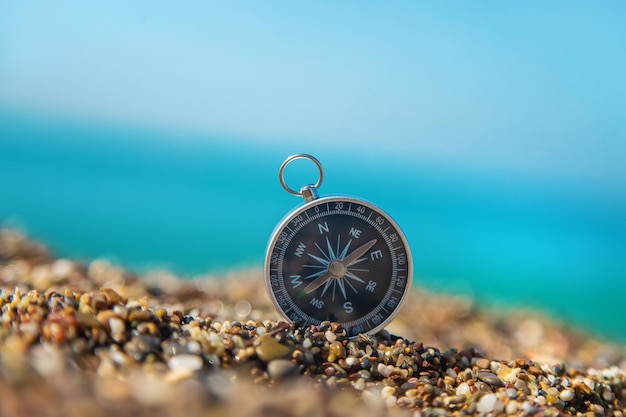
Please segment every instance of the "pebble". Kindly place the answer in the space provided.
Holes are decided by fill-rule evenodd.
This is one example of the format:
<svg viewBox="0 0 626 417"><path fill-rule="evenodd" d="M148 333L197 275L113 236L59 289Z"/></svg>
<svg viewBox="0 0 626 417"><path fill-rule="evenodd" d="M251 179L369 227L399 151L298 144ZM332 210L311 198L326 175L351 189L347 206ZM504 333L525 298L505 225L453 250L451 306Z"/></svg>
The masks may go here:
<svg viewBox="0 0 626 417"><path fill-rule="evenodd" d="M377 370L380 375L386 378L387 378L390 376L393 369L394 368L389 366L382 364L384 363L379 363L377 366Z"/></svg>
<svg viewBox="0 0 626 417"><path fill-rule="evenodd" d="M511 415L516 414L519 408L519 404L516 400L512 400L508 402L507 403L505 407L505 413L509 415Z"/></svg>
<svg viewBox="0 0 626 417"><path fill-rule="evenodd" d="M560 393L559 398L563 401L567 402L572 400L575 396L575 392L573 390L569 389L565 389Z"/></svg>
<svg viewBox="0 0 626 417"><path fill-rule="evenodd" d="M362 391L365 388L366 384L364 379L362 378L358 378L358 379L354 381L353 386L356 390Z"/></svg>
<svg viewBox="0 0 626 417"><path fill-rule="evenodd" d="M298 365L289 360L285 359L272 359L267 365L267 370L270 377L275 380L282 379L294 374L295 374L298 368Z"/></svg>
<svg viewBox="0 0 626 417"><path fill-rule="evenodd" d="M329 347L328 361L330 362L334 362L338 359L342 359L346 357L346 351L343 345L339 342L332 342Z"/></svg>
<svg viewBox="0 0 626 417"><path fill-rule="evenodd" d="M490 369L490 366L491 362L489 359L481 358L476 361L476 366L477 366L482 369Z"/></svg>
<svg viewBox="0 0 626 417"><path fill-rule="evenodd" d="M464 395L470 392L470 388L468 384L464 382L460 384L459 384L456 389L456 394L459 395Z"/></svg>
<svg viewBox="0 0 626 417"><path fill-rule="evenodd" d="M293 349L287 346L280 344L271 334L263 334L256 339L255 344L255 352L262 361L267 362L276 359L286 358L291 356Z"/></svg>
<svg viewBox="0 0 626 417"><path fill-rule="evenodd" d="M481 413L487 413L493 411L498 400L496 395L492 393L482 396L478 402L477 407L477 411Z"/></svg>
<svg viewBox="0 0 626 417"><path fill-rule="evenodd" d="M202 358L196 355L188 354L182 354L171 357L168 361L168 365L171 370L175 371L179 371L186 372L184 371L194 372L202 368L203 364Z"/></svg>
<svg viewBox="0 0 626 417"><path fill-rule="evenodd" d="M109 328L111 329L111 333L114 335L120 335L124 333L126 329L126 325L124 320L120 318L116 317L111 317L108 321Z"/></svg>

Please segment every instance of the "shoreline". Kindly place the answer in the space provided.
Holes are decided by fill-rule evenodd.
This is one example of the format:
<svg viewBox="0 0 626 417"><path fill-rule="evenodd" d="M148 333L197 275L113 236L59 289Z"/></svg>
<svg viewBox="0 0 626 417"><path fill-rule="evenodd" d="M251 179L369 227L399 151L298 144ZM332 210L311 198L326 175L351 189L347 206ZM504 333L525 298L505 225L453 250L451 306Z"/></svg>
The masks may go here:
<svg viewBox="0 0 626 417"><path fill-rule="evenodd" d="M109 415L177 415L183 410L188 415L217 415L227 412L249 415L421 415L505 413L510 415L580 413L623 416L626 411L626 346L602 341L527 311L484 310L466 298L430 293L415 287L390 325L377 335L347 339L340 325L329 323L303 328L282 321L266 295L260 270L238 271L221 278L182 279L164 270L139 277L100 259L87 264L55 258L42 246L8 230L0 230L0 277L2 320L0 330L0 409L3 415Z"/></svg>

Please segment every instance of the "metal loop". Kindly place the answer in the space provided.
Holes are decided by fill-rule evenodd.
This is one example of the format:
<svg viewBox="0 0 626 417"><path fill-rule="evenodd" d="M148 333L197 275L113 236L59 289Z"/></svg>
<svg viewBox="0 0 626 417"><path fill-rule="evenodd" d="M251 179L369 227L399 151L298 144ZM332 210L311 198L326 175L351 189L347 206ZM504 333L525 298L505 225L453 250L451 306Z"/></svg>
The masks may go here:
<svg viewBox="0 0 626 417"><path fill-rule="evenodd" d="M315 185L311 186L316 189L322 184L324 174L323 169L321 163L314 157L310 155L306 154L296 154L287 158L282 164L279 170L279 179L282 186L288 193L294 195L299 196L303 195L301 191L296 191L289 187L286 183L284 179L284 170L289 163L295 160L300 159L307 159L313 162L317 165L319 172L319 178Z"/></svg>

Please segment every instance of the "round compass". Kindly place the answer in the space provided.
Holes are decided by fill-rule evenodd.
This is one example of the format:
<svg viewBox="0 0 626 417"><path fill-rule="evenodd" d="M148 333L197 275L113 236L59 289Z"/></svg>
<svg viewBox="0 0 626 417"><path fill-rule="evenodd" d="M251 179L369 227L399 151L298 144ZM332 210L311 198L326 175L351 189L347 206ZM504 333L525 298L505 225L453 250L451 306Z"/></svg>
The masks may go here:
<svg viewBox="0 0 626 417"><path fill-rule="evenodd" d="M362 333L374 333L382 328L393 318L410 287L412 278L411 255L405 236L392 218L379 208L367 201L345 196L332 196L319 198L316 191L323 178L322 164L310 155L298 154L287 159L279 171L281 183L288 192L303 196L306 202L289 213L277 226L270 239L265 262L265 284L276 307L282 316L289 320L298 322L304 325L317 324L327 320L341 323L350 337ZM320 178L317 184L305 186L297 193L285 184L283 177L284 168L290 162L299 158L305 158L314 161L320 170Z"/></svg>

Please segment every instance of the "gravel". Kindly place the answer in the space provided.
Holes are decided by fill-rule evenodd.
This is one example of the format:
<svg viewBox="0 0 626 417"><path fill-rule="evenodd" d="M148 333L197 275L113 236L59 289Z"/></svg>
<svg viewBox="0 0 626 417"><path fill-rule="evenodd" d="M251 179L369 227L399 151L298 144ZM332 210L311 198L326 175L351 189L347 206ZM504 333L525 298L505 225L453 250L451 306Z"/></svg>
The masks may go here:
<svg viewBox="0 0 626 417"><path fill-rule="evenodd" d="M9 230L0 230L0 415L23 416L201 416L224 415L252 416L395 415L422 416L453 415L584 415L624 416L626 403L624 346L603 341L528 311L484 311L465 298L430 294L420 289L411 294L393 323L379 334L348 339L340 324L328 322L306 328L281 321L264 291L260 270L239 271L218 277L206 276L186 281L164 270L139 277L102 259L87 263L55 258L41 245Z"/></svg>

